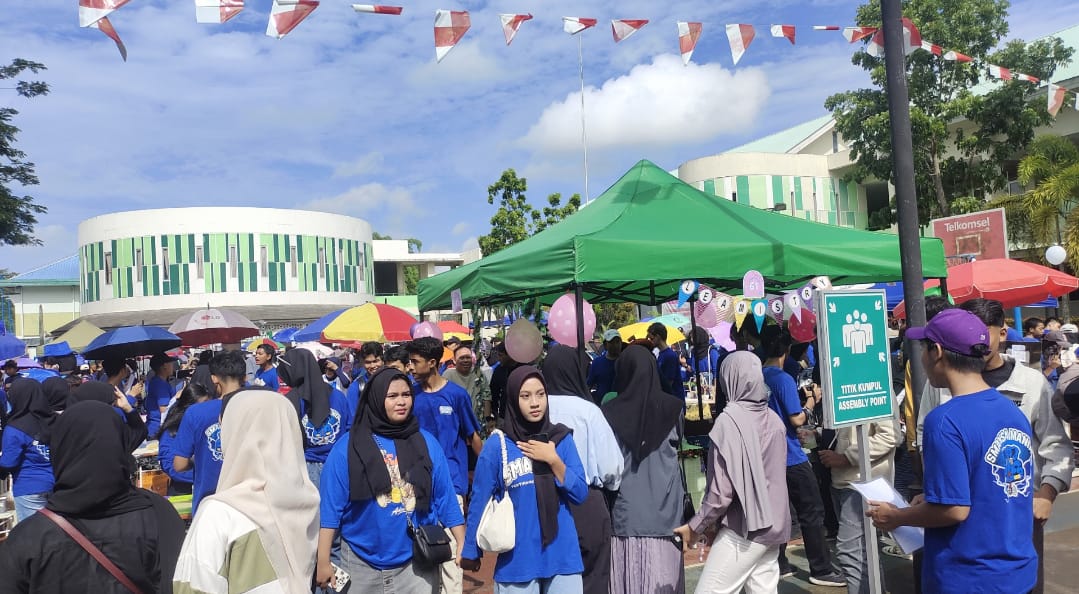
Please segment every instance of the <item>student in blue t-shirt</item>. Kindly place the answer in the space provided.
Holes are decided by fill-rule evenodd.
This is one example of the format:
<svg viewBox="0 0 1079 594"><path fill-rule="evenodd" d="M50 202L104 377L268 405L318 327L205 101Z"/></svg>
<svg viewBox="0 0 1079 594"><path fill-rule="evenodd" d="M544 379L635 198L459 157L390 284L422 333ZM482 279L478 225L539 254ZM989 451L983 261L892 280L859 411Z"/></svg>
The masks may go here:
<svg viewBox="0 0 1079 594"><path fill-rule="evenodd" d="M351 577L352 592L436 592L439 586L438 569L413 560L413 545L406 526L440 524L448 529L457 543L464 543L464 520L457 501L447 462L436 439L421 427L413 411L414 396L406 376L398 370L387 368L374 374L368 383L356 422L347 439L339 440L333 447L325 463L320 489L320 529L317 557L316 583L321 587L333 587L332 544L339 531L343 544L340 565ZM460 546L452 550L460 556Z"/></svg>
<svg viewBox="0 0 1079 594"><path fill-rule="evenodd" d="M175 358L162 353L151 357L150 367L154 375L146 381L146 394L144 400L144 405L147 412L147 430L151 437L157 435L160 428L162 418L174 394L173 388L169 381L175 372Z"/></svg>
<svg viewBox="0 0 1079 594"><path fill-rule="evenodd" d="M604 352L591 361L586 381L589 388L595 390L591 395L594 402L598 405L606 394L613 391L615 372L615 363L623 348L622 340L617 330L611 329L604 332L603 337Z"/></svg>
<svg viewBox="0 0 1079 594"><path fill-rule="evenodd" d="M274 347L268 344L262 344L257 347L254 356L254 362L258 365L252 385L263 386L275 391L279 391L280 385L277 370L274 364L276 353Z"/></svg>
<svg viewBox="0 0 1079 594"><path fill-rule="evenodd" d="M682 378L682 367L679 355L667 344L668 329L662 323L656 322L650 325L647 330L647 338L658 349L657 362L661 385L665 392L679 398L684 403L686 395L684 384Z"/></svg>
<svg viewBox="0 0 1079 594"><path fill-rule="evenodd" d="M211 395L201 383L189 382L168 412L158 433L150 437L159 441L158 458L163 470L170 478L168 496L191 494L194 480L193 470L188 470L179 473L174 467L174 458L176 450L177 438L181 423L189 408L197 404L211 400Z"/></svg>
<svg viewBox="0 0 1079 594"><path fill-rule="evenodd" d="M783 368L793 342L789 333L777 326L767 326L762 332L760 353L763 358L762 372L769 391L769 407L778 414L786 427L787 453L787 480L788 494L803 536L806 554L810 569L810 582L816 585L839 587L846 585L846 578L833 566L831 553L826 541L824 522L824 503L815 474L797 436L797 428L805 424L807 419L806 410L811 410L817 404L811 395L803 405L794 379ZM782 576L792 570L782 544L778 559Z"/></svg>
<svg viewBox="0 0 1079 594"><path fill-rule="evenodd" d="M961 309L948 309L935 316L927 326L907 329L906 338L924 342L923 362L932 387L950 389L952 399L931 411L925 419L923 441L924 475L924 497L916 497L909 508L899 509L888 503L870 501L867 514L878 528L890 531L901 526L925 527L924 564L922 570L922 590L926 592L955 593L965 592L1004 593L1029 592L1036 584L1038 562L1032 539L1034 458L1031 449L1031 426L1019 407L985 382L982 375L990 345L988 328L976 315Z"/></svg>
<svg viewBox="0 0 1079 594"><path fill-rule="evenodd" d="M362 344L357 356L364 366L362 372L353 367L353 379L345 393L350 406L350 410L355 417L357 413L360 395L366 384L375 373L384 366L384 349L382 344L374 341L369 341Z"/></svg>
<svg viewBox="0 0 1079 594"><path fill-rule="evenodd" d="M51 425L55 417L48 403L41 385L37 381L19 377L10 384L8 397L13 410L3 431L2 450L0 457L0 474L11 474L17 522L22 522L44 506L53 488L54 478L50 458L49 446Z"/></svg>
<svg viewBox="0 0 1079 594"><path fill-rule="evenodd" d="M583 565L577 534L569 505L581 505L588 496L588 484L570 428L550 422L546 389L542 373L537 368L525 365L514 369L507 382L507 399L504 420L504 435L494 435L487 442L477 461L461 567L473 571L479 570L482 555L477 542L478 527L484 508L491 496L501 497L507 493L514 505L515 545L512 550L498 555L494 575L500 591L512 585L512 591L525 593L556 592L581 592Z"/></svg>
<svg viewBox="0 0 1079 594"><path fill-rule="evenodd" d="M222 465L222 456L220 440L220 417L222 398L242 389L246 376L246 365L242 352L230 351L215 355L209 366L212 381L218 392L211 400L191 406L184 415L176 436L173 464L173 472L182 472L193 469L192 517L196 513L199 502L205 497L215 492Z"/></svg>

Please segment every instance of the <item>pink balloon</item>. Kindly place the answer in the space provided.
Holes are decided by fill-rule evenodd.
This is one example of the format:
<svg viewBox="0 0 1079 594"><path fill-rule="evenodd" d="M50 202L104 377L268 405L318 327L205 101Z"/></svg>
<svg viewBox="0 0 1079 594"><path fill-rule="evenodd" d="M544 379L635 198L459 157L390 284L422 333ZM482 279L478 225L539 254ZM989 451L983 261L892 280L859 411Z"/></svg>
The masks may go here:
<svg viewBox="0 0 1079 594"><path fill-rule="evenodd" d="M443 331L435 324L428 321L424 321L413 326L411 334L412 338L432 337L443 341Z"/></svg>
<svg viewBox="0 0 1079 594"><path fill-rule="evenodd" d="M578 344L577 319L574 295L566 294L554 302L548 314L548 330L552 338L559 343L576 348ZM596 316L593 308L586 300L583 301L584 335L587 340L593 336L596 326Z"/></svg>
<svg viewBox="0 0 1079 594"><path fill-rule="evenodd" d="M514 361L525 364L534 362L542 352L543 344L542 337L537 327L527 319L521 318L514 322L506 331L504 343L508 354Z"/></svg>

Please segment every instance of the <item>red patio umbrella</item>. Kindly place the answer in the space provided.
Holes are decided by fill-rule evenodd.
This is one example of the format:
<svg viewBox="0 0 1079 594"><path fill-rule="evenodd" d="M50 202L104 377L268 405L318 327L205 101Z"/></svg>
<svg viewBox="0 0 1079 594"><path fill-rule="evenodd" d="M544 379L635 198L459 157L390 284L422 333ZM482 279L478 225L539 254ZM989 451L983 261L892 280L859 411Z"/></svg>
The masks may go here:
<svg viewBox="0 0 1079 594"><path fill-rule="evenodd" d="M258 327L241 314L230 310L208 308L194 311L181 317L169 327L169 331L180 337L184 345L193 346L200 346L217 343L237 343L246 338L257 336L260 332Z"/></svg>
<svg viewBox="0 0 1079 594"><path fill-rule="evenodd" d="M1065 295L1079 288L1079 278L1038 264L1013 259L986 259L969 262L948 268L947 288L949 294L957 304L977 298L993 299L1001 302L1005 308L1016 307ZM905 304L901 302L892 313L897 318L906 318ZM926 282L925 288L939 287L939 281L934 279Z"/></svg>

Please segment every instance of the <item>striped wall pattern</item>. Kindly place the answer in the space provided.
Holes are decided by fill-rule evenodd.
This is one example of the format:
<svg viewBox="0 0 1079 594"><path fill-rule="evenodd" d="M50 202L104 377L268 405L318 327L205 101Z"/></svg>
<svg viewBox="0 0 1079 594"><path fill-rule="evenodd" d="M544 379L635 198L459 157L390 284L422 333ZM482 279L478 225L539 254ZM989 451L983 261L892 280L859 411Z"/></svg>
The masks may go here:
<svg viewBox="0 0 1079 594"><path fill-rule="evenodd" d="M83 303L118 298L236 292L298 292L373 293L371 244L353 239L300 235L235 233L142 236L83 245L79 250L81 291Z"/></svg>
<svg viewBox="0 0 1079 594"><path fill-rule="evenodd" d="M808 220L853 228L864 229L868 226L868 214L864 196L859 193L860 186L855 182L846 183L837 178L766 175L720 177L698 183L697 187L707 193L758 208L769 209L779 204L787 204L787 214Z"/></svg>

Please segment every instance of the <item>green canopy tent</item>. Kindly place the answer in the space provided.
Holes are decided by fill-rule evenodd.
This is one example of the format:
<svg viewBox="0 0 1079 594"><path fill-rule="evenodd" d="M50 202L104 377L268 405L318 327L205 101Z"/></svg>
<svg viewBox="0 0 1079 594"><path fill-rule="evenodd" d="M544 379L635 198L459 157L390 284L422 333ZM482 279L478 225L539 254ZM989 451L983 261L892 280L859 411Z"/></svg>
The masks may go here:
<svg viewBox="0 0 1079 594"><path fill-rule="evenodd" d="M680 282L691 278L720 290L739 293L745 271L760 270L770 291L798 289L815 276L826 275L837 285L902 280L898 236L821 224L716 198L682 182L648 161L641 161L602 195L565 220L521 242L475 262L420 281L418 292L419 310L450 309L452 292L459 289L464 305L478 307L501 305L538 298L547 305L569 290L593 302L631 302L654 305L676 298ZM923 276L930 278L946 277L946 264L940 239L922 238Z"/></svg>

